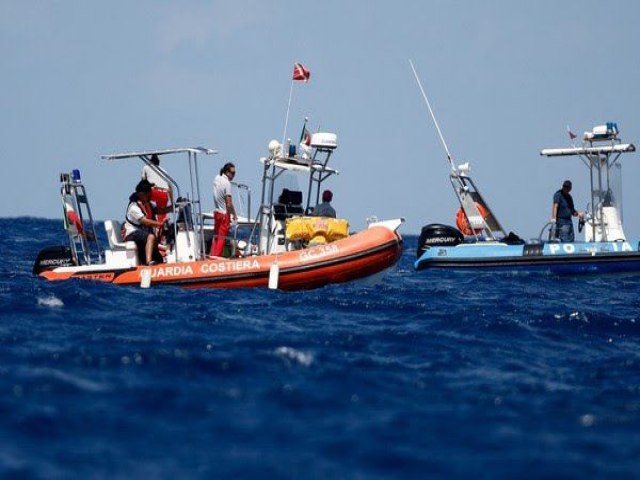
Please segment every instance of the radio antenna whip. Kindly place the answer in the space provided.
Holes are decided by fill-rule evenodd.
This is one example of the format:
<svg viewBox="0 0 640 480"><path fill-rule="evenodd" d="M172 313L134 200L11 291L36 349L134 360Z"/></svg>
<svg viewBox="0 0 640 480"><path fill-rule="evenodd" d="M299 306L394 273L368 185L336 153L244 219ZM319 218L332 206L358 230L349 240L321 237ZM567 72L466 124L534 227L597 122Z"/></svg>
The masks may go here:
<svg viewBox="0 0 640 480"><path fill-rule="evenodd" d="M443 146L447 154L447 159L451 166L452 170L456 169L452 156L449 150L433 111L427 96L424 90L419 77L417 73L413 63L411 59L409 59L410 65L416 80L423 97L430 113Z"/></svg>

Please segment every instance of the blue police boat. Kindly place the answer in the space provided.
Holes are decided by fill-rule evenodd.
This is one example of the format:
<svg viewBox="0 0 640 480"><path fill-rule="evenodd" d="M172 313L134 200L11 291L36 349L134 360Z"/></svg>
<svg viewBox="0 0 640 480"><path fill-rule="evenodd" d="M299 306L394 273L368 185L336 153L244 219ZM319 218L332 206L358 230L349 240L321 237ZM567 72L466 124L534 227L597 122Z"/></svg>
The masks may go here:
<svg viewBox="0 0 640 480"><path fill-rule="evenodd" d="M578 156L589 169L591 197L584 218L579 221L578 230L583 233L585 240L565 243L556 239L556 225L550 222L543 227L537 239L525 241L512 233L507 234L469 175L468 164L455 166L449 156L452 168L450 180L460 205L456 218L456 226L430 224L423 227L419 239L415 265L416 270L433 269L487 270L546 272L560 274L640 272L640 241L627 239L623 230L621 184L621 154L635 152L635 145L619 140L617 124L611 122L596 127L584 134L582 145L565 148L543 149L540 154L548 157L565 156Z"/></svg>

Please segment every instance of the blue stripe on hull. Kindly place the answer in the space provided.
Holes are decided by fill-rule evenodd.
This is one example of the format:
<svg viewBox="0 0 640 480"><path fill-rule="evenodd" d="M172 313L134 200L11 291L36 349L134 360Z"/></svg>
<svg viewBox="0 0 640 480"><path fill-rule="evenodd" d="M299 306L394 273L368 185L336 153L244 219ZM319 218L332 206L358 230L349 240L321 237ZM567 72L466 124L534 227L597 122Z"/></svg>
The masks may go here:
<svg viewBox="0 0 640 480"><path fill-rule="evenodd" d="M555 243L540 245L509 245L494 243L463 244L453 247L431 247L415 262L414 267L418 270L433 268L467 270L501 270L543 272L564 274L599 273L640 272L640 251L638 251L638 242L601 242L595 243L577 242L561 244Z"/></svg>

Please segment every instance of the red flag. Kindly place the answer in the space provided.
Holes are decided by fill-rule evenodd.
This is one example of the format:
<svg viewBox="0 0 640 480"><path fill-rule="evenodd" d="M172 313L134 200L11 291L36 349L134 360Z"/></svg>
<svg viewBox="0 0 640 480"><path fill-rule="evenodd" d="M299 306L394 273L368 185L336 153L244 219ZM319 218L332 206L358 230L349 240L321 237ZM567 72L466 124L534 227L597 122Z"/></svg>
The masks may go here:
<svg viewBox="0 0 640 480"><path fill-rule="evenodd" d="M294 64L293 75L292 79L294 80L308 82L310 77L310 72L304 65L300 63Z"/></svg>
<svg viewBox="0 0 640 480"><path fill-rule="evenodd" d="M577 138L577 135L571 131L571 130L567 125L567 131L570 138L570 140L575 140L573 139Z"/></svg>

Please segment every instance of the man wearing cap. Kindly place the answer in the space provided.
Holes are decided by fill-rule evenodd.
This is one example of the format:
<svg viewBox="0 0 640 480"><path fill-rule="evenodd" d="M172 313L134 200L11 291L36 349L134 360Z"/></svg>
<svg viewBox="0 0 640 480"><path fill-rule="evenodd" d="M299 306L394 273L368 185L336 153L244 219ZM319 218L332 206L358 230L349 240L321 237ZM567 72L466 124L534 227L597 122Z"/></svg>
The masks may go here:
<svg viewBox="0 0 640 480"><path fill-rule="evenodd" d="M320 203L315 207L313 211L313 215L316 216L336 218L336 211L332 206L330 202L332 201L333 195L330 190L325 190L322 195L322 203Z"/></svg>
<svg viewBox="0 0 640 480"><path fill-rule="evenodd" d="M151 202L151 193L153 184L146 180L141 180L137 185L135 191L129 198L129 203L126 214L124 226L125 230L125 240L135 242L138 249L138 257L141 264L152 265L154 258L154 253L156 253L156 258L160 260L157 250L157 238L156 229L162 227L164 222L158 221L156 217L156 213L167 213L171 211L173 207L156 208Z"/></svg>
<svg viewBox="0 0 640 480"><path fill-rule="evenodd" d="M562 242L573 242L575 238L572 220L573 215L582 219L583 214L575 209L573 199L570 193L572 188L572 184L570 180L565 180L562 185L562 188L554 194L552 208L551 222L555 224L556 237Z"/></svg>

